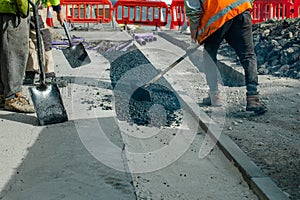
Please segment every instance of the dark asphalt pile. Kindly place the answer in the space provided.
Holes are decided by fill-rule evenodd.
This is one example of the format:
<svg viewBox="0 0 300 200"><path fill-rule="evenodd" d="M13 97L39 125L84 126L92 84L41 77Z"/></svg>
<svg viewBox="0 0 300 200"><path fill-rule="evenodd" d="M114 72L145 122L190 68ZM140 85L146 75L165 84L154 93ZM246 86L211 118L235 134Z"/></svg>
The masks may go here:
<svg viewBox="0 0 300 200"><path fill-rule="evenodd" d="M151 80L158 72L145 56L134 46L130 46L130 48L117 49L109 42L105 42L101 41L101 47L97 51L107 59L110 63L110 78L113 89L116 113L119 120L146 126L154 126L158 127L165 126L172 127L181 125L182 115L182 111L180 101L168 83L162 78L145 89L150 93L151 101L138 101L132 98L132 94L140 87L144 85L146 82ZM113 44L117 46L124 46L122 41L122 45L118 44ZM106 49L104 46L106 43Z"/></svg>
<svg viewBox="0 0 300 200"><path fill-rule="evenodd" d="M255 24L253 26L253 33L255 46L255 50L257 55L258 66L258 70L259 74L264 75L268 74L283 77L288 77L293 78L300 79L300 18L296 19L288 19L279 21L271 20L267 22ZM228 44L224 42L221 46L219 53L225 56L231 57L236 55L232 48Z"/></svg>

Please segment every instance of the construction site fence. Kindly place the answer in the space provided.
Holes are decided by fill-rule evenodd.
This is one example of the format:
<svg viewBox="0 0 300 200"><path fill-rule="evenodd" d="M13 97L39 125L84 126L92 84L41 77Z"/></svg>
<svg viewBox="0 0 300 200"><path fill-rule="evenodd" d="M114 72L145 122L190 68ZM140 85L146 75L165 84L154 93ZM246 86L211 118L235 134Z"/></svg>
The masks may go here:
<svg viewBox="0 0 300 200"><path fill-rule="evenodd" d="M114 8L115 12L115 19L117 23L122 24L133 24L137 25L156 26L165 26L168 22L168 6L165 2L161 1L134 0L120 0L115 3Z"/></svg>
<svg viewBox="0 0 300 200"><path fill-rule="evenodd" d="M119 0L113 5L110 0L61 0L61 5L65 7L66 15L66 20L71 23L109 23L114 19L119 24L129 25L130 24L134 25L155 26L159 27L169 25L170 29L177 29L185 23L187 23L187 18L185 14L184 4L184 0L173 0L171 4L167 5L164 1L158 0ZM271 19L276 19L278 20L290 18L295 18L299 17L299 0L255 0L253 3L253 8L251 12L252 20L253 23L262 22Z"/></svg>
<svg viewBox="0 0 300 200"><path fill-rule="evenodd" d="M112 21L113 13L114 8L110 0L90 0L86 1L82 0L62 0L61 5L65 7L66 18L67 22L73 23L77 22L78 23L108 23Z"/></svg>
<svg viewBox="0 0 300 200"><path fill-rule="evenodd" d="M263 22L271 19L280 20L291 18L298 18L299 16L299 0L293 0L295 1L289 0L255 0L253 4L253 9L251 13L252 17L252 23Z"/></svg>

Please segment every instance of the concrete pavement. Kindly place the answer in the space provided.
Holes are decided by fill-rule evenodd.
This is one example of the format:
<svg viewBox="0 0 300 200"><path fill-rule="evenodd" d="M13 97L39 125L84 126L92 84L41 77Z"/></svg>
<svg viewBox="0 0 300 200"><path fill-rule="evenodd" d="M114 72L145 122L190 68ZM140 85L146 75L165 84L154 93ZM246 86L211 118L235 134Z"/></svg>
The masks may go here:
<svg viewBox="0 0 300 200"><path fill-rule="evenodd" d="M76 69L70 68L61 51L55 49L53 53L55 58L57 75L69 81L68 87L60 89L69 118L69 122L45 126L38 126L35 114L22 114L7 112L0 109L0 178L0 199L34 199L160 199L258 199L256 195L252 192L233 162L229 161L217 145L203 157L199 159L200 147L210 142L203 131L199 129L198 121L193 118L189 111L183 108L184 116L183 123L179 127L161 128L137 126L117 119L110 77L110 62L95 50L87 50L93 63ZM145 46L136 45L156 68L163 69L185 52L181 49L158 36L158 40ZM132 39L128 34L120 31L99 31L83 32L70 32L84 38L89 42L103 40L120 41ZM166 75L166 79L180 94L180 84L184 84L184 78L188 71L194 71L193 67L187 60Z"/></svg>

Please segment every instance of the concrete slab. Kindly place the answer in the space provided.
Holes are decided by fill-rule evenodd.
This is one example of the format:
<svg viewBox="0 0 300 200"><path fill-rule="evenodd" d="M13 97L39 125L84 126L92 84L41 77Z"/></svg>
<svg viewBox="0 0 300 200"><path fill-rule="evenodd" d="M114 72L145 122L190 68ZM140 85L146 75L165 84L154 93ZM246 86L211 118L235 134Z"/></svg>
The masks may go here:
<svg viewBox="0 0 300 200"><path fill-rule="evenodd" d="M68 87L60 89L69 118L69 122L40 127L37 123L35 115L27 115L12 113L0 110L0 178L0 199L10 200L23 199L146 199L257 199L238 171L215 144L213 140L208 138L199 128L198 120L193 118L188 111L184 110L184 123L180 127L166 128L154 128L138 127L126 122L120 122L116 117L110 77L110 62L94 50L87 50L93 63L73 70L68 64L60 50L53 50L56 66L56 74L69 82ZM157 69L163 69L185 51L159 37L157 42L149 43L141 47L136 44ZM130 35L119 32L100 31L86 32L80 31L71 33L84 38L88 41L107 40L119 41L131 39ZM185 71L197 70L186 60L164 76L180 92L180 84L184 84L183 79L188 77ZM203 157L201 149L206 150ZM142 131L145 137L140 137Z"/></svg>

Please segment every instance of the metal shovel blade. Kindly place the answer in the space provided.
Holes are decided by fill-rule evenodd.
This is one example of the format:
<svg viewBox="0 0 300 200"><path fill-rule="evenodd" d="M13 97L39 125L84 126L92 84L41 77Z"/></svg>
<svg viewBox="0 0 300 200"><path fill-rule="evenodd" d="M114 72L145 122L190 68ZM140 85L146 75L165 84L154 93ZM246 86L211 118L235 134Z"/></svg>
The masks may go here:
<svg viewBox="0 0 300 200"><path fill-rule="evenodd" d="M150 93L150 92L142 87L138 87L133 93L131 97L132 98L137 101L146 101L151 102L152 100Z"/></svg>
<svg viewBox="0 0 300 200"><path fill-rule="evenodd" d="M41 85L34 87L29 88L30 93L36 112L39 123L39 125L45 125L66 122L64 121L68 121L68 117L62 101L62 100L58 86L55 84L51 84L49 85L41 86Z"/></svg>
<svg viewBox="0 0 300 200"><path fill-rule="evenodd" d="M67 48L62 50L64 55L66 58L68 62L72 68L76 68L87 64L91 63L91 61L89 57L87 52L86 51L83 44L81 43L78 44L73 46L71 46Z"/></svg>

